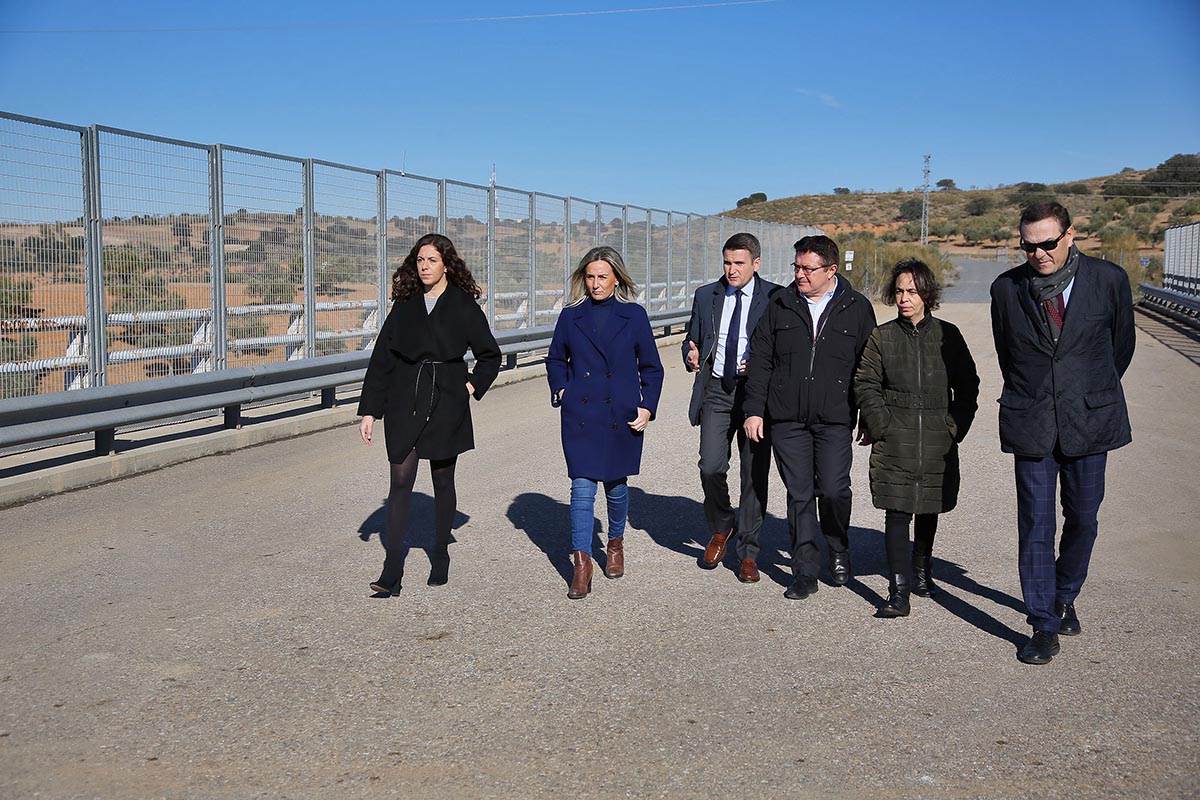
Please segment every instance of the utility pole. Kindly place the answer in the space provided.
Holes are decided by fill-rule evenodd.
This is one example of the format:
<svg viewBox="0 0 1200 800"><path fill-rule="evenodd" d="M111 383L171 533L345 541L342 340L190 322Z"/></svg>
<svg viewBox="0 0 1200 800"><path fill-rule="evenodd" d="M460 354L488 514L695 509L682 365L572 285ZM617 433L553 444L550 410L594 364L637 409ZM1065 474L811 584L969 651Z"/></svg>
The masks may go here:
<svg viewBox="0 0 1200 800"><path fill-rule="evenodd" d="M929 202L930 188L929 184L930 164L931 154L925 154L923 172L924 179L923 188L923 201L921 222L920 237L921 245L925 247L928 243L929 211Z"/></svg>

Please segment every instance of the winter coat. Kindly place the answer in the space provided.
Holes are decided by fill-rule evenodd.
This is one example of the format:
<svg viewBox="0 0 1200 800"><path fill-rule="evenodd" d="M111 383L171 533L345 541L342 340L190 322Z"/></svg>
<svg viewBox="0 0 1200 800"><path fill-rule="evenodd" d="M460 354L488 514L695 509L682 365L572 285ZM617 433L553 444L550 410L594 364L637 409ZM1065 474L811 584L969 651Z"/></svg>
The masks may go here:
<svg viewBox="0 0 1200 800"><path fill-rule="evenodd" d="M812 319L807 302L793 284L773 294L751 340L743 407L747 416L761 416L770 421L793 421L808 424L829 424L853 426L857 413L850 390L860 354L876 323L874 310L867 298L850 287L848 281L839 278L835 292L819 321L818 332L814 342Z"/></svg>
<svg viewBox="0 0 1200 800"><path fill-rule="evenodd" d="M606 327L599 335L593 329L593 302L589 299L561 310L546 361L552 404L561 407L561 437L569 477L606 481L639 473L644 434L632 430L627 423L636 419L639 407L646 408L655 416L663 382L664 371L646 311L638 304L614 302Z"/></svg>
<svg viewBox="0 0 1200 800"><path fill-rule="evenodd" d="M499 373L501 354L483 311L472 296L449 283L431 312L427 312L422 292L394 303L374 346L361 393L358 414L385 419L384 430L389 462L401 463L415 447L419 459L448 459L475 447L466 383L470 380L477 400L482 398ZM469 348L475 356L474 370L469 372L464 357Z"/></svg>
<svg viewBox="0 0 1200 800"><path fill-rule="evenodd" d="M992 330L1004 386L999 400L999 432L1002 451L1030 457L1043 457L1052 452L1057 442L1063 454L1070 457L1094 454L1120 448L1131 441L1131 429L1121 379L1133 357L1136 339L1133 317L1131 289L1126 272L1115 263L1082 255L1065 309L1063 328L1057 345L1052 341L1029 289L1029 268L1027 263L1001 274L991 286Z"/></svg>
<svg viewBox="0 0 1200 800"><path fill-rule="evenodd" d="M922 514L948 512L956 506L960 481L957 443L965 438L978 408L979 376L966 343L956 326L927 314L916 326L903 317L878 326L868 341L855 377L854 390L863 425L873 441L869 472L874 506L882 509Z"/></svg>

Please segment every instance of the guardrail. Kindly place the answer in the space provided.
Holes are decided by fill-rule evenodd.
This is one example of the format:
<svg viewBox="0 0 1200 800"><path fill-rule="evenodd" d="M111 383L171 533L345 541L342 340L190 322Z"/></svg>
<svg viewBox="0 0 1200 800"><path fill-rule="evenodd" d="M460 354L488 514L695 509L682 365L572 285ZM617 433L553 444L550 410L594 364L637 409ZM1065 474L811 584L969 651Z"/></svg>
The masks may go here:
<svg viewBox="0 0 1200 800"><path fill-rule="evenodd" d="M49 395L24 397L0 401L0 447L37 442L86 433L94 434L96 455L112 454L118 428L223 408L225 429L240 427L241 405L293 395L321 391L321 408L333 407L337 388L363 381L371 351L359 351L272 364L228 368L218 371L176 376L133 384L93 387ZM549 347L553 333L552 325L501 333L496 337L502 354L511 357ZM651 312L651 324L669 334L673 326L685 324L689 315L678 311Z"/></svg>
<svg viewBox="0 0 1200 800"><path fill-rule="evenodd" d="M1139 289L1142 294L1144 302L1151 304L1159 311L1174 319L1196 327L1200 327L1200 297L1169 289L1160 288L1144 283L1139 283Z"/></svg>

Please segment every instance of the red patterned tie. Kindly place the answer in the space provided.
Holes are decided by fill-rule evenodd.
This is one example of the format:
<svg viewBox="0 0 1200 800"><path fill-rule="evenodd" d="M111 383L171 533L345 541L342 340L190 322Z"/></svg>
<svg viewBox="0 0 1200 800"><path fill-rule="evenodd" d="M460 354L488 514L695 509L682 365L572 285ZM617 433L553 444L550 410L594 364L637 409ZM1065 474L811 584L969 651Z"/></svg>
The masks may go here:
<svg viewBox="0 0 1200 800"><path fill-rule="evenodd" d="M1061 293L1052 298L1043 301L1047 312L1053 321L1055 326L1058 331L1062 331L1065 314L1065 307Z"/></svg>

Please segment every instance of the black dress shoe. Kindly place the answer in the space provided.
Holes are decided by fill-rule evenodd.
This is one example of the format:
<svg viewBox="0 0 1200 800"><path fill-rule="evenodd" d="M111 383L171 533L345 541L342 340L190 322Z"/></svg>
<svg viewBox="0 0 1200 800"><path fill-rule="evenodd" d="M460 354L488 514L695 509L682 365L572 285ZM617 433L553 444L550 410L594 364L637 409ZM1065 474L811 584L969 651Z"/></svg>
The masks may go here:
<svg viewBox="0 0 1200 800"><path fill-rule="evenodd" d="M1055 608L1056 615L1060 618L1061 622L1059 633L1062 635L1072 636L1080 634L1082 629L1074 608L1073 603L1056 603Z"/></svg>
<svg viewBox="0 0 1200 800"><path fill-rule="evenodd" d="M831 553L830 571L833 585L844 586L848 584L851 578L851 565L849 551L839 553L837 552Z"/></svg>
<svg viewBox="0 0 1200 800"><path fill-rule="evenodd" d="M1060 652L1058 634L1042 631L1035 631L1030 639L1018 654L1018 659L1025 664L1040 665L1048 663Z"/></svg>
<svg viewBox="0 0 1200 800"><path fill-rule="evenodd" d="M394 583L385 583L383 578L369 584L369 588L377 594L387 596L395 596L399 594L402 588L401 579L397 579Z"/></svg>
<svg viewBox="0 0 1200 800"><path fill-rule="evenodd" d="M799 600L804 599L817 592L819 587L817 578L813 577L798 576L785 592L785 598L793 600Z"/></svg>

